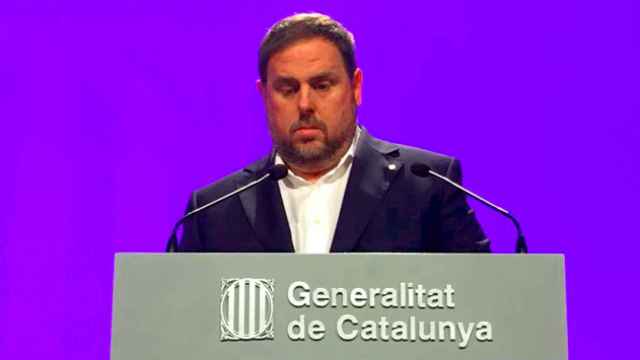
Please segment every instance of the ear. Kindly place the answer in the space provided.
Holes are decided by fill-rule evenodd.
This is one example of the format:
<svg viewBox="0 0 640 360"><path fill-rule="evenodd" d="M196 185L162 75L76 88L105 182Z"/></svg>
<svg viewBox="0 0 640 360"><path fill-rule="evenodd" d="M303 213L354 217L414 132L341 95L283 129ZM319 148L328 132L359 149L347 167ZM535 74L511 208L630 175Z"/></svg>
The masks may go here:
<svg viewBox="0 0 640 360"><path fill-rule="evenodd" d="M262 98L264 99L266 94L266 84L263 84L261 80L259 79L257 80L256 81L256 87Z"/></svg>
<svg viewBox="0 0 640 360"><path fill-rule="evenodd" d="M356 68L354 72L352 83L352 88L354 93L354 97L355 101L358 106L361 105L362 101L362 92L363 74L361 69L360 68Z"/></svg>

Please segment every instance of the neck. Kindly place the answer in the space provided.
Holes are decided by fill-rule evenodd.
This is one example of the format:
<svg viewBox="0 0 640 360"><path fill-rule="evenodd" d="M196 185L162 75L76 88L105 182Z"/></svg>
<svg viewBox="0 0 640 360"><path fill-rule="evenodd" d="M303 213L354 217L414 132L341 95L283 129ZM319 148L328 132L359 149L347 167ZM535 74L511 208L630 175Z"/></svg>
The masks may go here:
<svg viewBox="0 0 640 360"><path fill-rule="evenodd" d="M303 166L288 163L287 165L292 172L296 175L312 183L314 183L321 177L330 171L337 166L340 160L344 154L343 154L334 161L330 162L326 162L323 164L306 164Z"/></svg>

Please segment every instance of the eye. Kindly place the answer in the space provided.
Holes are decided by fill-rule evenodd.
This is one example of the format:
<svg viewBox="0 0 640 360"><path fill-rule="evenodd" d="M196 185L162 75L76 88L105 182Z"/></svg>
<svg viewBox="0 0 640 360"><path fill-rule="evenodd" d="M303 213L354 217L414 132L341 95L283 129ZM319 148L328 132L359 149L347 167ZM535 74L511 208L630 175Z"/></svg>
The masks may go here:
<svg viewBox="0 0 640 360"><path fill-rule="evenodd" d="M288 95L293 94L294 90L292 87L284 87L280 89L280 92L285 95Z"/></svg>
<svg viewBox="0 0 640 360"><path fill-rule="evenodd" d="M314 88L317 90L322 91L326 91L330 89L332 85L333 84L329 81L322 81L315 84L314 83Z"/></svg>
<svg viewBox="0 0 640 360"><path fill-rule="evenodd" d="M276 90L280 93L285 96L289 96L294 94L297 90L297 88L293 86L288 85L284 85L283 86L279 86Z"/></svg>

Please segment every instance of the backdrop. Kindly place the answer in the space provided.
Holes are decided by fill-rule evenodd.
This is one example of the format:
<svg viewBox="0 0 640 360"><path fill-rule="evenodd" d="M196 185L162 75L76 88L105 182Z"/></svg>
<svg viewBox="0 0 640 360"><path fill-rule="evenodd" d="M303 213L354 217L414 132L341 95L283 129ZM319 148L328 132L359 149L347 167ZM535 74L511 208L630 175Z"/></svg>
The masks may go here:
<svg viewBox="0 0 640 360"><path fill-rule="evenodd" d="M614 0L608 2L476 0L394 2L244 1L112 0L103 4L77 0L4 0L0 6L0 165L0 359L107 359L109 351L114 252L161 252L173 223L181 216L190 192L248 164L270 149L261 101L255 88L258 44L266 29L278 19L296 12L314 10L329 13L356 35L358 61L364 72L364 102L358 118L376 136L453 155L463 160L466 185L519 215L533 252L566 254L569 344L572 359L625 358L632 349L640 317L637 310L639 237L634 228L640 198L638 160L640 154L638 1ZM474 204L497 252L511 252L516 237L510 223Z"/></svg>

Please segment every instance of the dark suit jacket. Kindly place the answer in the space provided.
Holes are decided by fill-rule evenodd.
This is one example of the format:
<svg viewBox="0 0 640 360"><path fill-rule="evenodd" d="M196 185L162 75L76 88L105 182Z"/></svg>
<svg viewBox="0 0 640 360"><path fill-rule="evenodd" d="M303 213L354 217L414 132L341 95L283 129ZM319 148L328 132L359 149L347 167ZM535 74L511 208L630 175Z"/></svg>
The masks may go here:
<svg viewBox="0 0 640 360"><path fill-rule="evenodd" d="M414 163L425 163L434 170L456 181L462 180L459 160L427 151L390 143L373 138L363 128L355 154L330 252L489 252L489 244L463 194L437 178L421 178L412 174L409 168ZM183 236L179 247L181 251L232 252L294 252L289 227L277 182L267 180L261 184L200 213L185 222ZM194 209L262 176L273 163L273 155L255 162L244 169L193 193L188 208Z"/></svg>

